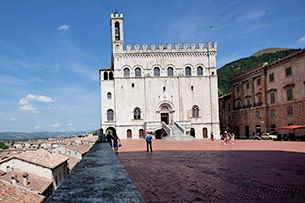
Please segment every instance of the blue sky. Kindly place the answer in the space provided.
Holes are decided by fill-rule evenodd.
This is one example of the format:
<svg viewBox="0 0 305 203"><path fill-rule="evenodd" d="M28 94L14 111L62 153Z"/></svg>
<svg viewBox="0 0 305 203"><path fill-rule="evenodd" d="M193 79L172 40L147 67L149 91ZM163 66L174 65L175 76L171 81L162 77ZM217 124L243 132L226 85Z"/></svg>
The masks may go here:
<svg viewBox="0 0 305 203"><path fill-rule="evenodd" d="M261 49L272 47L289 48L305 48L305 16L304 12L305 0L254 0L250 1L238 0L150 0L97 0L1 0L0 5L0 132L15 131L35 132L40 131L71 131L100 129L100 113L99 69L110 67L111 42L110 33L110 14L117 10L124 15L124 40L125 44L182 43L216 41L218 45L217 62L218 68L230 62L250 55Z"/></svg>

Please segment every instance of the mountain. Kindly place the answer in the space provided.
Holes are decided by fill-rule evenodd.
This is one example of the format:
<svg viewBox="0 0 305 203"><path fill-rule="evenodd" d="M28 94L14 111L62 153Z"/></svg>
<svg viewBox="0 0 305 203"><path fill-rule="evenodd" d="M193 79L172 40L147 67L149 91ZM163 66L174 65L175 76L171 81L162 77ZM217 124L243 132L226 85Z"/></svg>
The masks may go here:
<svg viewBox="0 0 305 203"><path fill-rule="evenodd" d="M231 78L235 75L239 73L250 69L264 62L266 62L270 63L282 58L283 58L293 53L301 50L302 49L297 49L275 48L267 48L269 49L264 49L259 51L248 57L237 60L227 64L222 67L218 69L218 90L219 96L222 96L226 94L230 93L230 86L229 82Z"/></svg>
<svg viewBox="0 0 305 203"><path fill-rule="evenodd" d="M86 131L69 131L67 132L0 132L0 141L18 141L29 140L54 138L57 138L62 137L60 138L68 137L72 137L86 134Z"/></svg>

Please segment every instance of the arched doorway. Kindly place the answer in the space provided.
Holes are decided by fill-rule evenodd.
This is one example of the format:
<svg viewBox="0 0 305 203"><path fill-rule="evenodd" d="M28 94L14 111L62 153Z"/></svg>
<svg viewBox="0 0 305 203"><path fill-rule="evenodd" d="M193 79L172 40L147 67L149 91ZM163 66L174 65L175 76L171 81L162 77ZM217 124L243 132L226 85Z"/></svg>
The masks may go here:
<svg viewBox="0 0 305 203"><path fill-rule="evenodd" d="M132 138L132 132L129 128L127 131L127 138Z"/></svg>
<svg viewBox="0 0 305 203"><path fill-rule="evenodd" d="M203 128L202 132L203 138L208 138L208 133L207 128Z"/></svg>
<svg viewBox="0 0 305 203"><path fill-rule="evenodd" d="M166 122L164 123L169 124L172 119L172 113L174 112L173 107L174 106L170 103L166 101L167 102L161 102L163 103L159 104L158 111L160 114L160 121L162 122Z"/></svg>
<svg viewBox="0 0 305 203"><path fill-rule="evenodd" d="M193 128L191 128L190 133L191 136L195 137L195 129Z"/></svg>
<svg viewBox="0 0 305 203"><path fill-rule="evenodd" d="M106 134L110 133L110 135L115 135L116 133L116 129L112 127L108 127L106 130Z"/></svg>
<svg viewBox="0 0 305 203"><path fill-rule="evenodd" d="M145 137L144 132L143 128L142 130L141 128L139 131L139 138L144 138Z"/></svg>

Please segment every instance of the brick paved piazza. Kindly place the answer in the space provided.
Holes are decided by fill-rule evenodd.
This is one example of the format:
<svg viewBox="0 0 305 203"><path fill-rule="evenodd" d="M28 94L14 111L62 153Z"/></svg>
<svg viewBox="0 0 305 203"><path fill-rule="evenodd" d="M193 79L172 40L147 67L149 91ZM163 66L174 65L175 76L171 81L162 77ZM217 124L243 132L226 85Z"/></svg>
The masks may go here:
<svg viewBox="0 0 305 203"><path fill-rule="evenodd" d="M152 202L269 202L305 202L305 142L295 142L240 140L236 140L235 143L224 146L222 141L217 141L212 144L209 140L191 141L177 141L153 140L153 152L146 152L145 140L122 140L122 146L118 156L137 188L147 203Z"/></svg>

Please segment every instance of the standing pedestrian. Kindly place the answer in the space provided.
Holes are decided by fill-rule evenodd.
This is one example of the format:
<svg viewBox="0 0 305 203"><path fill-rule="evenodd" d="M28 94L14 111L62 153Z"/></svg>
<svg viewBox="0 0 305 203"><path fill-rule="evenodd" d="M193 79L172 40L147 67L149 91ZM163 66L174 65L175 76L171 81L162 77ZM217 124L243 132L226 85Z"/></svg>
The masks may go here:
<svg viewBox="0 0 305 203"><path fill-rule="evenodd" d="M231 144L234 144L235 136L235 135L232 131L231 136Z"/></svg>
<svg viewBox="0 0 305 203"><path fill-rule="evenodd" d="M224 131L224 145L227 145L228 143L228 138L229 140L228 133L227 131L226 131Z"/></svg>
<svg viewBox="0 0 305 203"><path fill-rule="evenodd" d="M214 139L213 132L211 132L211 139L212 145L214 143Z"/></svg>
<svg viewBox="0 0 305 203"><path fill-rule="evenodd" d="M145 137L146 141L147 152L149 152L149 148L151 152L153 152L152 147L152 132L148 132Z"/></svg>

